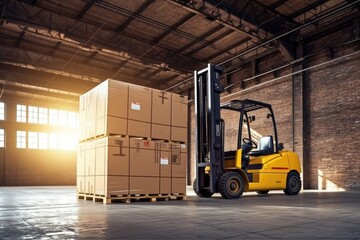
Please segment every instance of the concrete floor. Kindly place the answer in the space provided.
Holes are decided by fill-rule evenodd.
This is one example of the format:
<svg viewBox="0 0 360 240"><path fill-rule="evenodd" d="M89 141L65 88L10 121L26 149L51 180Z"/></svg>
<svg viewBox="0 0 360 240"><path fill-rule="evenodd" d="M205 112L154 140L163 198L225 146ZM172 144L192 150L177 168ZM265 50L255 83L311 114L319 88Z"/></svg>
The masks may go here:
<svg viewBox="0 0 360 240"><path fill-rule="evenodd" d="M210 199L202 199L194 196L192 191L186 200L174 200L170 201L119 203L105 205L100 202L85 201L76 199L76 191L74 187L2 187L0 191L0 239L142 239L146 238L159 239L195 239L199 238L212 239L234 238L239 239L360 239L360 192L323 192L305 191L296 196L287 196L279 192L271 193L266 196L258 196L252 193L246 194L239 200L225 200L217 196Z"/></svg>

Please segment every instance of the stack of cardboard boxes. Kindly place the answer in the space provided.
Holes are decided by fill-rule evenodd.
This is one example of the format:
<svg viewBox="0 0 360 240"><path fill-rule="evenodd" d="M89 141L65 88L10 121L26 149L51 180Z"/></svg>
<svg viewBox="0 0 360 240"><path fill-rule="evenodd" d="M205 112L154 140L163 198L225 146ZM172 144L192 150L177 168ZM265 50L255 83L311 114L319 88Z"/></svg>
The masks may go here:
<svg viewBox="0 0 360 240"><path fill-rule="evenodd" d="M80 97L80 139L77 164L77 185L78 193L109 197L116 196L123 196L135 194L186 194L187 130L187 98L176 94L124 83L113 80L107 80Z"/></svg>

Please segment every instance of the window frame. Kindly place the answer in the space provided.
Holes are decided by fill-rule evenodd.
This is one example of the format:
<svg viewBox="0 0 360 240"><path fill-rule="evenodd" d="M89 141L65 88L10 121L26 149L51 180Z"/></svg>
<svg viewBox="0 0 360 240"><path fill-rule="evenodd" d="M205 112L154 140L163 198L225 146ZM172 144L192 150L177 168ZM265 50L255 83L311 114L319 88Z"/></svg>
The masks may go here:
<svg viewBox="0 0 360 240"><path fill-rule="evenodd" d="M0 102L0 121L2 121L6 120L6 110L5 106L6 107L4 102Z"/></svg>
<svg viewBox="0 0 360 240"><path fill-rule="evenodd" d="M16 109L16 122L26 123L27 121L27 106L22 104L17 104Z"/></svg>
<svg viewBox="0 0 360 240"><path fill-rule="evenodd" d="M19 149L26 149L27 147L27 132L25 131L17 130L16 135L16 148ZM25 134L22 134L23 133Z"/></svg>
<svg viewBox="0 0 360 240"><path fill-rule="evenodd" d="M0 148L5 148L5 129L1 128L0 129Z"/></svg>

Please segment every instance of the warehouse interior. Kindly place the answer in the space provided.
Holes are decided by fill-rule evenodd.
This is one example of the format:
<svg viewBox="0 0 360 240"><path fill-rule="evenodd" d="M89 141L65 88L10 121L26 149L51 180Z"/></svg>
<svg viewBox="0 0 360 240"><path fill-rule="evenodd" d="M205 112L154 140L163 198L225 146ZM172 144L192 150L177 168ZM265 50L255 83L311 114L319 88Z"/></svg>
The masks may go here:
<svg viewBox="0 0 360 240"><path fill-rule="evenodd" d="M74 238L78 236L98 238L205 238L294 238L316 237L357 239L360 235L356 227L360 222L358 201L360 197L360 162L358 158L360 139L360 0L147 0L125 1L97 0L62 1L50 0L1 0L0 5L0 126L0 210L0 234L7 239L27 237L34 238ZM201 199L189 193L187 200L103 205L76 198L79 121L79 97L108 79L160 90L188 98L186 139L187 153L186 185L190 188L196 176L195 163L195 146L194 71L204 69L209 62L224 69L220 80L225 90L220 101L249 98L270 103L276 116L279 138L286 148L297 153L301 162L303 194L291 196L292 202L285 196L277 194L260 197L251 194L233 202L219 198ZM63 213L52 213L53 219L45 217L55 203ZM100 216L96 223L92 222L88 213L92 208ZM167 223L176 230L170 237L162 225ZM229 131L225 137L228 142L235 138L236 131ZM142 223L144 235L136 234L136 223ZM261 227L246 223L243 218L261 222ZM277 213L281 219L277 226L270 221ZM16 215L22 215L18 205L29 215L16 220ZM130 222L124 221L128 216L143 213L145 218L129 217ZM114 220L116 213L127 215L123 220ZM234 121L226 125L230 129L236 129L238 123ZM228 214L229 218L221 225L221 214ZM215 222L205 225L207 213ZM309 231L294 230L295 226L302 225ZM155 206L162 211L157 222ZM244 227L232 228L231 220ZM324 221L337 214L338 217L329 222ZM329 231L338 224L339 232ZM125 229L121 236L115 229ZM30 219L37 219L38 226Z"/></svg>

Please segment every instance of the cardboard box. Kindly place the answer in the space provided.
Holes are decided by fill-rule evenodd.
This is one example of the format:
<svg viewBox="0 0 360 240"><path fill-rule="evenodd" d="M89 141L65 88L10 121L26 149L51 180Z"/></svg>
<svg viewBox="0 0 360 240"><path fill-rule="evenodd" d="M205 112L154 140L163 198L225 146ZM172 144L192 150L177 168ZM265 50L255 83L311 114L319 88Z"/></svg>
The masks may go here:
<svg viewBox="0 0 360 240"><path fill-rule="evenodd" d="M170 126L171 122L171 93L166 92L154 89L152 91L152 112L151 116L152 116L151 122L157 124Z"/></svg>
<svg viewBox="0 0 360 240"><path fill-rule="evenodd" d="M157 143L156 141L156 154L157 162L159 163L160 171L160 177L171 177L171 144L166 142L162 142L158 141Z"/></svg>
<svg viewBox="0 0 360 240"><path fill-rule="evenodd" d="M95 194L95 176L87 176L83 177L85 178L85 193L90 194Z"/></svg>
<svg viewBox="0 0 360 240"><path fill-rule="evenodd" d="M171 192L171 177L161 177L160 180L160 192L158 193L163 194L170 194Z"/></svg>
<svg viewBox="0 0 360 240"><path fill-rule="evenodd" d="M108 196L108 197L113 196L125 195L129 194L129 177L127 176L95 176L95 195Z"/></svg>
<svg viewBox="0 0 360 240"><path fill-rule="evenodd" d="M87 92L85 96L86 110L86 136L85 134L86 140L95 136L96 128L95 130L96 120L96 111L97 91L95 87L88 92Z"/></svg>
<svg viewBox="0 0 360 240"><path fill-rule="evenodd" d="M95 140L96 149L95 153L96 157L96 168L95 175L99 176L103 175L128 176L129 174L129 138L122 137L116 136L107 137Z"/></svg>
<svg viewBox="0 0 360 240"><path fill-rule="evenodd" d="M76 177L77 181L76 183L77 189L77 193L85 193L85 177L83 176L78 176Z"/></svg>
<svg viewBox="0 0 360 240"><path fill-rule="evenodd" d="M97 176L93 177L95 178L95 190L94 190L96 195L104 196L108 196L107 195L105 184L105 179L108 177L106 176Z"/></svg>
<svg viewBox="0 0 360 240"><path fill-rule="evenodd" d="M108 79L103 82L94 88L90 90L81 96L80 97L79 109L80 115L80 141L87 140L95 137L113 134L118 134L127 135L127 129L128 107L129 85L118 81Z"/></svg>
<svg viewBox="0 0 360 240"><path fill-rule="evenodd" d="M187 141L187 128L181 127L176 127L172 126L171 129L171 139L172 141L186 143Z"/></svg>
<svg viewBox="0 0 360 240"><path fill-rule="evenodd" d="M95 141L85 142L86 149L85 156L85 176L94 176L95 174Z"/></svg>
<svg viewBox="0 0 360 240"><path fill-rule="evenodd" d="M114 116L106 116L104 117L98 118L96 121L96 136L107 136L110 134L115 135L113 134L122 135L127 135L127 119L122 118Z"/></svg>
<svg viewBox="0 0 360 240"><path fill-rule="evenodd" d="M107 174L109 175L124 176L128 176L129 174L129 159L130 155L129 150L129 138L109 137L108 149L108 153Z"/></svg>
<svg viewBox="0 0 360 240"><path fill-rule="evenodd" d="M115 195L125 195L129 194L129 177L119 176L107 176L105 179L105 184L108 196Z"/></svg>
<svg viewBox="0 0 360 240"><path fill-rule="evenodd" d="M79 140L87 139L86 138L85 136L86 132L86 127L83 125L86 124L86 109L85 94L84 94L80 96L79 101L79 123L81 124L79 128Z"/></svg>
<svg viewBox="0 0 360 240"><path fill-rule="evenodd" d="M158 194L159 192L159 177L143 177L131 176L130 179L130 185L129 194Z"/></svg>
<svg viewBox="0 0 360 240"><path fill-rule="evenodd" d="M171 174L172 178L177 178L186 177L186 173L187 159L186 145L184 144L179 144L173 143L171 146L171 169L172 173Z"/></svg>
<svg viewBox="0 0 360 240"><path fill-rule="evenodd" d="M155 142L153 141L146 140L134 138L130 138L130 176L157 177L159 176L159 170L160 172L159 164L159 160L155 158Z"/></svg>
<svg viewBox="0 0 360 240"><path fill-rule="evenodd" d="M95 88L98 90L97 95L97 104L96 127L96 136L115 134L127 135L127 124L128 110L127 106L128 102L128 85L124 83L118 81L112 80L106 80Z"/></svg>
<svg viewBox="0 0 360 240"><path fill-rule="evenodd" d="M109 79L105 81L109 82L108 83L108 92L106 109L107 111L107 116L113 116L121 118L128 118L128 113L129 89L129 85L125 83L118 81Z"/></svg>
<svg viewBox="0 0 360 240"><path fill-rule="evenodd" d="M149 138L150 136L151 129L151 125L150 123L133 120L128 119L128 135L134 137L142 137Z"/></svg>
<svg viewBox="0 0 360 240"><path fill-rule="evenodd" d="M152 123L151 126L151 138L154 139L170 140L170 126L157 124Z"/></svg>
<svg viewBox="0 0 360 240"><path fill-rule="evenodd" d="M185 177L181 178L174 178L174 177L170 180L172 180L171 184L172 194L182 194L186 195L186 179Z"/></svg>
<svg viewBox="0 0 360 240"><path fill-rule="evenodd" d="M187 128L188 118L187 120L188 112L188 100L187 96L180 96L182 95L172 93L171 120L171 126L173 126Z"/></svg>
<svg viewBox="0 0 360 240"><path fill-rule="evenodd" d="M85 166L86 148L86 144L84 143L79 143L78 146L77 154L76 169L77 176L85 176Z"/></svg>

